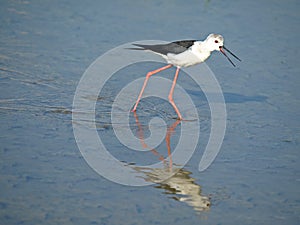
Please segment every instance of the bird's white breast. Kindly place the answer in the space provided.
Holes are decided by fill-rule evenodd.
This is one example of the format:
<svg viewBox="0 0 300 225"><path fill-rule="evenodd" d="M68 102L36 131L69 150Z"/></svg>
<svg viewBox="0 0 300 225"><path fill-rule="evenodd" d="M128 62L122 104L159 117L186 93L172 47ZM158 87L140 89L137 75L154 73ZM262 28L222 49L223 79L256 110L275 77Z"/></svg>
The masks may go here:
<svg viewBox="0 0 300 225"><path fill-rule="evenodd" d="M179 54L176 54L168 53L165 57L168 63L172 64L175 66L182 67L186 67L198 64L204 62L210 55L211 54L210 51L204 51L201 47L200 43L195 45L194 45L186 51L183 52Z"/></svg>

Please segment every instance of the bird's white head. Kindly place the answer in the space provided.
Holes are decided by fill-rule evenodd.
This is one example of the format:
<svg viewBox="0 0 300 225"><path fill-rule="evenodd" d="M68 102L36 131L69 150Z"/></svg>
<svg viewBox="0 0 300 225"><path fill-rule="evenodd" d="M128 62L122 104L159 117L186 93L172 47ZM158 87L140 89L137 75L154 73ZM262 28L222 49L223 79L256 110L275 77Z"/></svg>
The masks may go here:
<svg viewBox="0 0 300 225"><path fill-rule="evenodd" d="M223 47L224 39L221 35L217 34L211 34L206 38L205 42L206 48L210 51L215 51L213 50L219 51Z"/></svg>
<svg viewBox="0 0 300 225"><path fill-rule="evenodd" d="M224 50L225 50L228 52L234 57L238 60L241 61L239 58L228 49L224 46L224 39L221 35L217 34L210 34L206 39L204 42L205 44L205 48L209 51L211 52L217 50L215 51L220 51L229 61L234 67L235 65L227 55Z"/></svg>

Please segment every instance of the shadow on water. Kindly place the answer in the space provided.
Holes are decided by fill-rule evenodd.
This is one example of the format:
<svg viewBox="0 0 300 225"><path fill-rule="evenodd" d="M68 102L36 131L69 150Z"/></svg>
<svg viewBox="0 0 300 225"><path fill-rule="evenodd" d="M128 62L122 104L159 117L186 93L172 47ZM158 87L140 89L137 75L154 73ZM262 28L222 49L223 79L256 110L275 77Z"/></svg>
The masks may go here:
<svg viewBox="0 0 300 225"><path fill-rule="evenodd" d="M248 96L240 94L227 92L228 93L223 93L225 99L225 103L236 103L255 102L264 102L269 98L266 96L260 95ZM206 101L206 97L204 93L200 91L191 91L191 90L187 92L192 95L197 96L197 98L203 101ZM216 100L219 95L219 94L216 93ZM210 93L211 97L213 97L213 93Z"/></svg>
<svg viewBox="0 0 300 225"><path fill-rule="evenodd" d="M251 96L247 96L239 94L231 93L224 93L225 102L228 103L237 103L254 102L263 102L267 100L267 97L265 96L259 95Z"/></svg>
<svg viewBox="0 0 300 225"><path fill-rule="evenodd" d="M186 169L182 168L176 168L172 161L171 148L171 137L174 133L176 128L182 121L176 120L172 125L168 127L167 132L165 138L168 153L168 157L166 158L159 154L155 148L150 151L157 156L158 160L162 161L164 165L164 168L160 168L138 167L133 166L134 170L145 175L145 181L157 184L155 187L164 190L164 193L176 201L183 202L192 207L196 212L200 212L209 210L211 205L209 197L201 195L201 186L195 183L195 179L191 176L193 174ZM138 117L136 113L134 113L136 124L138 128L137 133L143 148L149 148L145 142L143 127L140 123Z"/></svg>

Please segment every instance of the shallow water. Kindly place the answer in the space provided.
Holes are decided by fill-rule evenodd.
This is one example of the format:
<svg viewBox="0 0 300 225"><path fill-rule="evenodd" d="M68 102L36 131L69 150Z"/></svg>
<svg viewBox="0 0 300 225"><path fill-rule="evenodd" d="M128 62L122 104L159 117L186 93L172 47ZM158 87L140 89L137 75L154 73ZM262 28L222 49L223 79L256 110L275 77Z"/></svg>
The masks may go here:
<svg viewBox="0 0 300 225"><path fill-rule="evenodd" d="M26 1L2 1L0 9L0 83L1 93L0 106L1 124L0 141L1 145L0 170L0 224L232 224L298 224L300 219L299 138L300 125L299 120L299 42L299 13L300 5L298 1L235 1L230 3L223 1L193 1L187 2L143 1L128 2L74 1ZM114 183L97 174L84 160L75 141L72 126L72 107L75 90L83 73L95 59L109 50L123 43L142 40L171 40L203 38L211 32L221 33L225 38L227 47L242 59L234 69L221 54L214 53L207 63L217 78L223 91L227 110L227 129L220 153L208 169L200 173L198 166L209 137L211 116L207 100L200 88L187 76L181 75L178 81L191 97L197 107L200 124L200 140L192 157L182 169L176 167L176 161L170 170L170 158L165 159L168 155L166 139L154 151L142 152L129 151L115 137L110 118L110 109L116 95L127 82L144 76L147 71L158 68L162 64L154 63L139 63L118 71L106 85L98 97L96 106L96 124L97 132L112 154L137 173L140 178L157 184L143 187L126 186ZM175 112L167 102L156 98L147 98L142 100L137 113L141 127L136 121L133 114L129 115L132 132L138 137L142 128L145 139L151 134L147 125L151 118L160 116L170 128L174 122ZM178 124L170 134L169 148L173 151L179 141L181 124ZM164 168L147 170L139 166L161 161L165 158ZM175 70L171 69L160 74L171 80ZM160 179L170 174L173 168L178 173L170 179ZM122 121L117 125L121 129L124 125Z"/></svg>

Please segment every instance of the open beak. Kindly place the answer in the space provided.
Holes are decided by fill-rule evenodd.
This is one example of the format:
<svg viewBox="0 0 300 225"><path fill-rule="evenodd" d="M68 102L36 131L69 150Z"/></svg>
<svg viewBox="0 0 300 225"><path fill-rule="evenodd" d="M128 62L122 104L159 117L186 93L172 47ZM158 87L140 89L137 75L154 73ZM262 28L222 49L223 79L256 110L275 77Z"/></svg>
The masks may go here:
<svg viewBox="0 0 300 225"><path fill-rule="evenodd" d="M233 57L240 61L242 60L240 59L228 49L226 48L224 47L226 46L220 46L219 48L221 53L228 59L231 64L235 67L235 65L232 61L227 55L224 50L225 50L230 53Z"/></svg>

